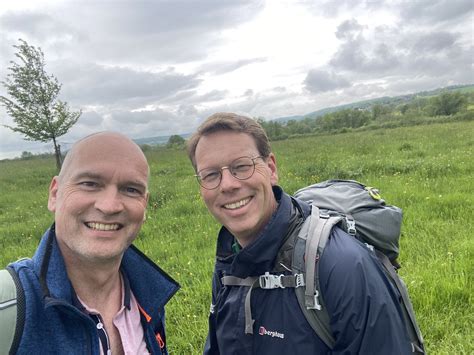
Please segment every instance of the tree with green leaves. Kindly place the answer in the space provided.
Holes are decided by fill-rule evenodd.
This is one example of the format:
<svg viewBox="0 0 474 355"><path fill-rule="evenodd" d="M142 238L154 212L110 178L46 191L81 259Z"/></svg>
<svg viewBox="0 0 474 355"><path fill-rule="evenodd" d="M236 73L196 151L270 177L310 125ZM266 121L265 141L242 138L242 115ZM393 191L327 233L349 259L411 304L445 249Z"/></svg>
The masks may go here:
<svg viewBox="0 0 474 355"><path fill-rule="evenodd" d="M185 144L185 140L182 136L178 135L173 135L171 136L170 136L167 143L167 147L170 148L180 148L184 147Z"/></svg>
<svg viewBox="0 0 474 355"><path fill-rule="evenodd" d="M61 86L56 77L45 72L45 64L43 52L38 48L30 45L20 38L20 44L12 46L18 50L15 55L20 62L9 61L11 65L5 81L1 81L10 97L0 96L0 103L6 108L6 112L12 117L16 126L3 125L8 128L24 135L24 139L43 142L53 141L58 171L62 162L58 138L66 133L78 120L82 112L70 112L67 103L58 99Z"/></svg>
<svg viewBox="0 0 474 355"><path fill-rule="evenodd" d="M440 115L444 115L449 116L455 114L460 111L466 106L467 100L466 96L458 92L446 92L437 96L432 99L432 114L435 116Z"/></svg>

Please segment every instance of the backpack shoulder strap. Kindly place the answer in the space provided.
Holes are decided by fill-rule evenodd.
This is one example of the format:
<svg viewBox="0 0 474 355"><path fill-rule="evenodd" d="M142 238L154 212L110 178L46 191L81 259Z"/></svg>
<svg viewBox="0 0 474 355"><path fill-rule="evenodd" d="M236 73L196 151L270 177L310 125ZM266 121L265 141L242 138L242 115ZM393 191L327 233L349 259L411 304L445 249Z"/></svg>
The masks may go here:
<svg viewBox="0 0 474 355"><path fill-rule="evenodd" d="M343 216L326 214L313 205L311 214L307 219L300 232L296 241L292 261L292 267L295 272L303 271L305 275L305 288L296 288L295 291L300 307L308 322L316 333L331 350L335 345L335 341L330 328L330 318L326 308L321 294L319 282L319 260L323 252L330 235L332 228L342 220Z"/></svg>
<svg viewBox="0 0 474 355"><path fill-rule="evenodd" d="M25 303L24 298L24 293L17 274L12 268L9 268L0 270L0 354L16 354L23 330L24 322Z"/></svg>
<svg viewBox="0 0 474 355"><path fill-rule="evenodd" d="M387 256L383 253L375 249L375 253L382 264L385 274L390 278L391 282L397 289L401 298L401 304L402 314L412 346L412 352L416 354L425 354L424 345L424 341L415 317L415 313L410 299L406 285L397 273L395 268Z"/></svg>

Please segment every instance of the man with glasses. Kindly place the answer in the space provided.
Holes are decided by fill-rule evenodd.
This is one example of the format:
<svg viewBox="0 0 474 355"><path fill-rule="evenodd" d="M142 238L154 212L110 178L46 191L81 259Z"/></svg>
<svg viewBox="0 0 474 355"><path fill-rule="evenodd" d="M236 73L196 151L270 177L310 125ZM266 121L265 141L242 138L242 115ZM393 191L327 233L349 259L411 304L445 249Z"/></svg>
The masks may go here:
<svg viewBox="0 0 474 355"><path fill-rule="evenodd" d="M310 206L287 195L278 185L277 163L263 128L254 119L230 113L216 113L203 122L188 142L188 154L196 173L201 195L210 212L222 226L218 236L216 261L212 287L212 301L209 319L209 331L203 354L264 354L411 354L410 343L400 316L396 296L373 258L368 258L366 248L338 228L334 229L320 261L320 278L321 288L331 319L331 328L336 341L334 349L329 349L313 330L301 310L294 289L290 287L267 290L252 287L244 281L275 270L274 261L284 241L299 231L310 210ZM287 275L291 275L291 265L282 265Z"/></svg>

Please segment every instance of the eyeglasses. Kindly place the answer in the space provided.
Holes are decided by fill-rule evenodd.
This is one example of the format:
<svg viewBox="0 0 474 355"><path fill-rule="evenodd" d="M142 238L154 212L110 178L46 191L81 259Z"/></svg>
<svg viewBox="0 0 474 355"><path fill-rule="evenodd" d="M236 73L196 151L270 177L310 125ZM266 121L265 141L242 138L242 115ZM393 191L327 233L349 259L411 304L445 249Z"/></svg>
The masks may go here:
<svg viewBox="0 0 474 355"><path fill-rule="evenodd" d="M253 158L245 156L244 157L240 157L232 161L228 166L224 166L220 168L207 168L201 170L195 175L200 185L204 188L209 190L216 189L220 185L222 178L222 172L224 169L228 169L233 177L239 180L245 180L250 178L254 174L255 168L255 160L259 158L263 158L262 156L258 156Z"/></svg>

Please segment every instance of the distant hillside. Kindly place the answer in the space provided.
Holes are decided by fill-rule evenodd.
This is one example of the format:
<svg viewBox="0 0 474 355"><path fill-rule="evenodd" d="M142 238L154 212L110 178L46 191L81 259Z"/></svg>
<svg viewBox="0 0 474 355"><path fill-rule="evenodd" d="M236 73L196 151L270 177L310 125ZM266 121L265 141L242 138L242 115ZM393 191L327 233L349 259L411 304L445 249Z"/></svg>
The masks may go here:
<svg viewBox="0 0 474 355"><path fill-rule="evenodd" d="M277 122L283 124L291 120L298 121L308 118L312 119L320 117L325 115L331 113L346 109L365 109L377 104L381 104L385 105L389 104L394 105L398 105L402 103L406 103L420 97L428 97L438 95L443 92L450 91L454 91L469 92L474 91L474 84L467 85L463 85L451 86L428 91L424 91L411 94L392 97L385 96L383 97L346 104L322 109L302 115L298 115L275 118L270 120L272 122ZM146 144L151 145L165 145L168 141L171 135L167 135L163 136L158 136L133 139L137 144L142 145ZM184 133L179 135L186 139L190 137L192 133Z"/></svg>
<svg viewBox="0 0 474 355"><path fill-rule="evenodd" d="M283 117L270 120L280 123L285 123L291 120L299 121L308 118L313 119L327 114L345 109L354 109L358 108L363 109L370 107L376 104L392 104L397 105L404 102L408 102L414 99L422 97L428 97L438 95L443 92L450 91L456 91L467 92L474 91L474 84L467 85L459 85L446 87L428 91L424 91L410 94L392 97L386 97L388 96L342 105L321 109L307 114Z"/></svg>
<svg viewBox="0 0 474 355"><path fill-rule="evenodd" d="M167 135L165 136L161 136L147 137L143 138L133 139L136 144L141 145L147 144L150 145L162 145L166 144L171 136L172 135ZM185 139L189 137L192 133L187 133L183 134L178 134Z"/></svg>

